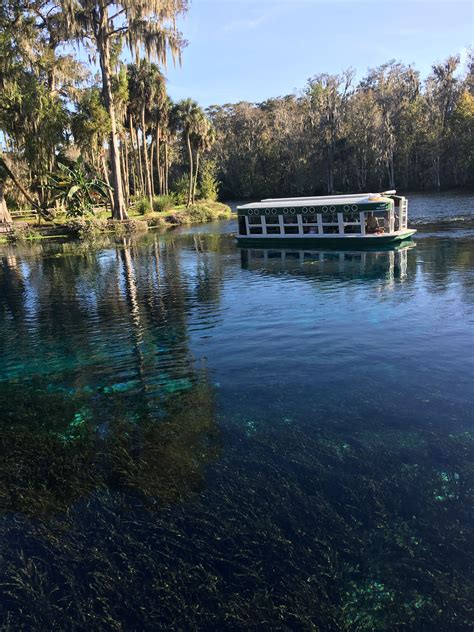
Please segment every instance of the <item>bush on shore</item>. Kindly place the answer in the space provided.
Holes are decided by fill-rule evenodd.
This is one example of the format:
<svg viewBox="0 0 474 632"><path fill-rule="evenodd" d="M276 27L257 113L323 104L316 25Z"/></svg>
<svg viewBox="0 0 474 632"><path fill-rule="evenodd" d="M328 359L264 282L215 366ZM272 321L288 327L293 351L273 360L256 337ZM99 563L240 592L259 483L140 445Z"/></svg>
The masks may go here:
<svg viewBox="0 0 474 632"><path fill-rule="evenodd" d="M65 225L66 232L72 237L79 239L92 239L105 231L107 227L107 222L106 220L93 217L77 217L69 220Z"/></svg>
<svg viewBox="0 0 474 632"><path fill-rule="evenodd" d="M162 195L160 196L155 196L153 199L153 211L158 213L161 212L165 212L171 210L175 205L175 198L171 195Z"/></svg>

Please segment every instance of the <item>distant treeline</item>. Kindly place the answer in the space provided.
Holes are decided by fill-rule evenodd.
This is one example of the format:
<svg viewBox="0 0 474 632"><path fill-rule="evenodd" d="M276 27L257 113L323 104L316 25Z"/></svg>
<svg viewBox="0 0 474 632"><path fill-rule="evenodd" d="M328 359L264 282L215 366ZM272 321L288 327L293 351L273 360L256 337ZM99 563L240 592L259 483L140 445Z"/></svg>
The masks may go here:
<svg viewBox="0 0 474 632"><path fill-rule="evenodd" d="M471 53L466 69L461 68L459 57L452 56L442 63L433 65L431 73L424 82L413 67L392 61L370 71L358 84L354 84L354 70L348 70L340 75L320 74L310 79L302 93L269 99L261 103L244 102L211 107L208 111L217 132L217 141L211 152L218 167L221 184L221 196L231 198L259 198L265 196L281 196L399 188L406 190L437 190L458 187L474 187L474 57Z"/></svg>

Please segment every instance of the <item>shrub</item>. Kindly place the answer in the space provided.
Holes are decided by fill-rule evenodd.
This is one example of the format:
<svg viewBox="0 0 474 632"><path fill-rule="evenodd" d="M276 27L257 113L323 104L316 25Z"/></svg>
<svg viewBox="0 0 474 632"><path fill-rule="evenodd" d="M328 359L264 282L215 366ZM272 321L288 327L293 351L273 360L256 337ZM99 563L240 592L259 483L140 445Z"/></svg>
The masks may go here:
<svg viewBox="0 0 474 632"><path fill-rule="evenodd" d="M147 222L150 227L163 228L165 228L168 224L166 217L160 216L152 216L149 218L147 218Z"/></svg>
<svg viewBox="0 0 474 632"><path fill-rule="evenodd" d="M189 185L189 174L185 173L174 183L173 190L174 196L176 200L177 204L186 204L188 195Z"/></svg>
<svg viewBox="0 0 474 632"><path fill-rule="evenodd" d="M148 197L144 196L142 197L137 199L135 206L135 207L139 214L143 215L150 212L152 209L150 201Z"/></svg>
<svg viewBox="0 0 474 632"><path fill-rule="evenodd" d="M217 178L217 166L215 162L211 160L207 160L204 164L201 171L200 180L200 196L204 199L215 201L216 199L217 201L220 184Z"/></svg>
<svg viewBox="0 0 474 632"><path fill-rule="evenodd" d="M194 205L190 206L186 211L187 216L191 222L205 222L210 221L217 218L214 213L207 205L200 203L202 204Z"/></svg>
<svg viewBox="0 0 474 632"><path fill-rule="evenodd" d="M106 202L110 188L105 182L96 177L87 166L83 159L80 157L72 167L59 163L56 173L50 176L47 187L51 190L54 201L64 207L69 217L79 217L92 214L95 206Z"/></svg>
<svg viewBox="0 0 474 632"><path fill-rule="evenodd" d="M163 195L159 196L155 196L153 200L153 212L165 212L171 210L175 205L175 200L173 196L169 195Z"/></svg>
<svg viewBox="0 0 474 632"><path fill-rule="evenodd" d="M165 216L166 223L169 225L173 225L175 226L180 225L184 223L186 223L186 219L183 213L179 212L180 213L172 213Z"/></svg>
<svg viewBox="0 0 474 632"><path fill-rule="evenodd" d="M79 217L69 220L66 224L66 231L72 236L79 239L92 239L106 230L108 221L92 217L81 218Z"/></svg>

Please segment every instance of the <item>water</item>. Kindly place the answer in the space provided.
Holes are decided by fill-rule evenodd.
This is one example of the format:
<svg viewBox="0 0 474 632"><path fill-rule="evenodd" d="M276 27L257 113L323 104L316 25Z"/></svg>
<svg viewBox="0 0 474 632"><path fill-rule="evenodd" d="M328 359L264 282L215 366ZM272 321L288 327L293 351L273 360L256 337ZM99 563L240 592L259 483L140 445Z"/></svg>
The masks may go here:
<svg viewBox="0 0 474 632"><path fill-rule="evenodd" d="M0 570L2 630L124 630L465 630L474 629L472 568L474 563L474 444L473 401L474 239L472 197L414 197L409 210L420 226L415 246L377 253L239 251L233 241L234 221L86 246L52 243L0 249L0 421L2 425L0 472Z"/></svg>

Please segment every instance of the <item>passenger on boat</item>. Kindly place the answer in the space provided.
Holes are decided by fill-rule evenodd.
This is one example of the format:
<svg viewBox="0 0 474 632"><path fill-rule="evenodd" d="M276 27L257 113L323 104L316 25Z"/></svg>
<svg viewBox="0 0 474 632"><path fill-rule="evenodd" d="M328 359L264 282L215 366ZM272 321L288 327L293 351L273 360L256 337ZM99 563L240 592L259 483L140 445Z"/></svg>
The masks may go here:
<svg viewBox="0 0 474 632"><path fill-rule="evenodd" d="M373 214L367 216L366 223L366 232L370 234L374 233L379 232L379 228L378 223L376 217L375 218Z"/></svg>

